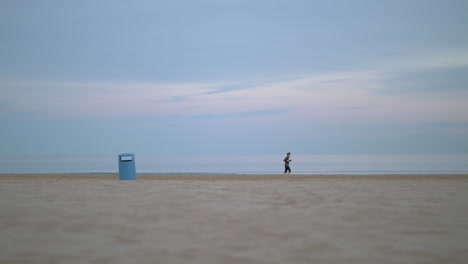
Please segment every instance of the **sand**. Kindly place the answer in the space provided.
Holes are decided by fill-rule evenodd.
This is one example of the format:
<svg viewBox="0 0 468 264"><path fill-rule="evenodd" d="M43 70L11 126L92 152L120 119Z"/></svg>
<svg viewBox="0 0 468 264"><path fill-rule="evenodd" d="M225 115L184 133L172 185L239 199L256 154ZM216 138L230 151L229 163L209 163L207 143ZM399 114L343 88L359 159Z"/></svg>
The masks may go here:
<svg viewBox="0 0 468 264"><path fill-rule="evenodd" d="M0 263L204 263L379 263L468 263L468 175L205 175L138 175L138 181L118 181L118 176L111 174L64 174L45 175L0 175Z"/></svg>

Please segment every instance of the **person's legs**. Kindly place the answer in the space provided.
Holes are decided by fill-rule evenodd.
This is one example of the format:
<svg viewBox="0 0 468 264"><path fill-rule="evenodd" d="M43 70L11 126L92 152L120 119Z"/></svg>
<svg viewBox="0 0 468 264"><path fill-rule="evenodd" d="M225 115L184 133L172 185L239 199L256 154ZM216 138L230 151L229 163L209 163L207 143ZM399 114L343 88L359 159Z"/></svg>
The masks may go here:
<svg viewBox="0 0 468 264"><path fill-rule="evenodd" d="M286 174L287 171L289 175L290 172L291 174L291 170L289 166L285 166L285 170L284 174Z"/></svg>

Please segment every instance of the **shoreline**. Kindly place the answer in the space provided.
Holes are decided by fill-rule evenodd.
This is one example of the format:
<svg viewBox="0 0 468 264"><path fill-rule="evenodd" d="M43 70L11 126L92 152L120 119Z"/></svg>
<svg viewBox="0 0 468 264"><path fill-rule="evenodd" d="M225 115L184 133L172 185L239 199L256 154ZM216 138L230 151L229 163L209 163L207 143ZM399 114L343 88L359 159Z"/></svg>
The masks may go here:
<svg viewBox="0 0 468 264"><path fill-rule="evenodd" d="M190 173L158 174L149 174L143 173L137 175L137 180L183 180L206 181L237 181L241 180L245 181L280 180L468 180L468 174L292 174L288 175L278 174L202 174ZM48 173L46 174L0 174L0 182L4 180L68 180L92 179L97 180L119 180L119 173Z"/></svg>

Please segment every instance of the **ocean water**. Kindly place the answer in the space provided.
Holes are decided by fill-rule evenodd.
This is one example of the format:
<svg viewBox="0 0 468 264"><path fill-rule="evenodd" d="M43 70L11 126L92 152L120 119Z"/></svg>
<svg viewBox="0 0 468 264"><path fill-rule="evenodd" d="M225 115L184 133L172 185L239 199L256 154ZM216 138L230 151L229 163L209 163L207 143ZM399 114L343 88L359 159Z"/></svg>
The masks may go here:
<svg viewBox="0 0 468 264"><path fill-rule="evenodd" d="M464 154L444 155L310 155L296 154L291 157L292 161L290 165L294 174L427 174L449 174L468 173L468 155ZM137 173L201 173L212 174L216 173L227 174L275 174L282 173L284 169L283 159L285 155L140 155L136 153L135 158ZM19 156L0 156L0 174L15 173L118 173L118 154L114 155L55 155Z"/></svg>

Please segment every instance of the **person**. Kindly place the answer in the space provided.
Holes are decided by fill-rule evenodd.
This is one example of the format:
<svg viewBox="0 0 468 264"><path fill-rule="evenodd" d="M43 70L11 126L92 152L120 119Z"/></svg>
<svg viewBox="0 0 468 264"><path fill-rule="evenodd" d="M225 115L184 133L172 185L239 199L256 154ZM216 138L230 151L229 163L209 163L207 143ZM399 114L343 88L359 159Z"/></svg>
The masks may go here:
<svg viewBox="0 0 468 264"><path fill-rule="evenodd" d="M283 161L285 162L285 169L284 173L285 175L287 171L288 173L289 174L291 173L291 169L289 165L289 162L293 161L290 158L291 154L292 153L288 152L286 157L285 157Z"/></svg>

